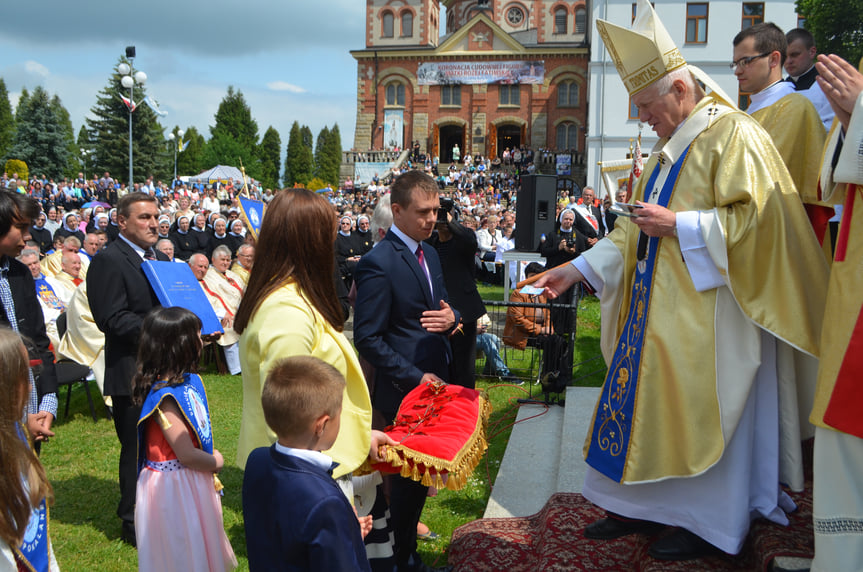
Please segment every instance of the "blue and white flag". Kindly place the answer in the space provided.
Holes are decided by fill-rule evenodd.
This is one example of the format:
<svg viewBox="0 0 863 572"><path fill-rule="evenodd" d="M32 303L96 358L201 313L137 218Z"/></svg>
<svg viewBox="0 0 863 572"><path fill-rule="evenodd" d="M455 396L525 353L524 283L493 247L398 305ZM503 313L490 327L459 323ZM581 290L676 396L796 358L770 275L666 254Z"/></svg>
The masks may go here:
<svg viewBox="0 0 863 572"><path fill-rule="evenodd" d="M160 110L159 106L157 101L153 99L148 95L144 100L144 101L157 115L162 116L166 116L168 113L165 111Z"/></svg>

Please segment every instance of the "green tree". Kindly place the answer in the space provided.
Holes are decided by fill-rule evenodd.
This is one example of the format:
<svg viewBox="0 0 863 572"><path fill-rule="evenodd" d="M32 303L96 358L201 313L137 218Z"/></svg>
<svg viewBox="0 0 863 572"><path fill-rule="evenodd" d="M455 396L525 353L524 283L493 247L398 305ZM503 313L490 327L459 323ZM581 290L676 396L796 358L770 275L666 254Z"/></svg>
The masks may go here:
<svg viewBox="0 0 863 572"><path fill-rule="evenodd" d="M203 171L207 168L204 163L204 150L206 143L204 136L200 134L194 126L186 128L183 138L185 146L184 150L178 155L177 162L178 175L195 175Z"/></svg>
<svg viewBox="0 0 863 572"><path fill-rule="evenodd" d="M70 158L64 126L46 91L38 85L30 95L20 103L16 112L16 132L12 148L9 153L10 157L24 161L32 174L45 175L51 178L60 178L64 175Z"/></svg>
<svg viewBox="0 0 863 572"><path fill-rule="evenodd" d="M323 174L326 169L327 157L325 157L325 148L327 140L329 137L329 130L327 126L324 126L319 133L317 138L314 152L315 168L315 176L324 180L324 176Z"/></svg>
<svg viewBox="0 0 863 572"><path fill-rule="evenodd" d="M304 130L310 135L311 131L305 125L301 128L296 120L292 126L289 137L285 166L285 174L284 183L286 187L290 187L297 183L305 185L311 180L314 174L314 158L311 145L311 136L307 146Z"/></svg>
<svg viewBox="0 0 863 572"><path fill-rule="evenodd" d="M316 176L323 181L337 187L339 180L339 169L341 160L340 137L337 124L331 130L325 126L318 135L315 152Z"/></svg>
<svg viewBox="0 0 863 572"><path fill-rule="evenodd" d="M116 67L107 84L98 94L96 103L90 110L92 117L86 121L95 152L95 170L100 173L107 171L116 179L123 181L128 178L129 150L129 111L120 96L129 97L129 91L120 84L121 76ZM159 179L169 180L173 169L173 154L169 159L163 130L154 111L147 105L142 103L146 96L146 87L137 84L134 88L134 100L140 103L132 114L134 177L136 182L143 182L150 174ZM117 63L130 63L126 58L120 58Z"/></svg>
<svg viewBox="0 0 863 572"><path fill-rule="evenodd" d="M4 159L12 146L14 140L15 126L15 119L5 82L1 77L0 80L0 159Z"/></svg>
<svg viewBox="0 0 863 572"><path fill-rule="evenodd" d="M863 56L863 0L796 0L796 13L805 20L805 28L813 34L818 52L826 54L835 53L857 66Z"/></svg>
<svg viewBox="0 0 863 572"><path fill-rule="evenodd" d="M18 114L21 109L25 108L29 99L30 95L26 87L23 87L17 105L16 110L16 114L15 118L18 119Z"/></svg>
<svg viewBox="0 0 863 572"><path fill-rule="evenodd" d="M262 139L259 149L259 154L261 162L261 175L260 180L265 188L275 189L279 188L279 175L281 168L281 140L278 131L270 125Z"/></svg>
<svg viewBox="0 0 863 572"><path fill-rule="evenodd" d="M215 124L211 129L211 137L204 154L207 168L220 164L240 167L240 163L244 166L248 175L260 179L261 166L257 156L258 134L258 125L254 119L241 91L235 90L233 86L229 86L227 94L221 102L215 116Z"/></svg>
<svg viewBox="0 0 863 572"><path fill-rule="evenodd" d="M69 112L63 105L58 95L55 94L51 101L51 105L57 116L61 126L68 154L67 166L65 175L69 177L74 177L77 171L78 163L75 159L78 152L78 147L76 143L74 129Z"/></svg>

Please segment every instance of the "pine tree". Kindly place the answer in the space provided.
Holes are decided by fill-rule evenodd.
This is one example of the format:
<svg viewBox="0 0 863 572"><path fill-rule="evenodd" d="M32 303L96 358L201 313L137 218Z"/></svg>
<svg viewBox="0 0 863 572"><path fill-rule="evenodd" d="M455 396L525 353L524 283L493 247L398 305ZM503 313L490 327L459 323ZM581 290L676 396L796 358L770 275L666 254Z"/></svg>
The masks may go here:
<svg viewBox="0 0 863 572"><path fill-rule="evenodd" d="M260 180L265 188L275 189L279 188L279 175L281 168L280 153L281 155L281 140L278 132L274 127L270 126L265 133L260 145L259 152L262 170Z"/></svg>
<svg viewBox="0 0 863 572"><path fill-rule="evenodd" d="M12 148L9 153L10 158L22 160L28 165L30 173L38 176L45 175L50 178L61 178L65 173L69 159L66 136L62 122L50 100L47 92L41 86L37 86L25 99L22 92L23 104L19 103L16 113L16 132Z"/></svg>
<svg viewBox="0 0 863 572"><path fill-rule="evenodd" d="M77 169L77 161L75 161L75 157L78 152L73 125L68 111L63 105L58 95L55 94L51 101L51 105L55 112L61 125L63 136L68 154L67 165L65 175L69 177L74 177Z"/></svg>
<svg viewBox="0 0 863 572"><path fill-rule="evenodd" d="M314 155L315 165L315 176L326 181L324 173L327 171L328 164L327 157L325 157L325 149L329 135L329 130L327 126L324 126L319 133L316 142Z"/></svg>
<svg viewBox="0 0 863 572"><path fill-rule="evenodd" d="M327 126L322 129L318 136L315 152L316 176L323 181L331 184L337 186L339 182L339 171L341 160L341 152L340 135L336 124L331 131Z"/></svg>
<svg viewBox="0 0 863 572"><path fill-rule="evenodd" d="M197 130L194 126L186 128L183 139L186 145L184 151L179 154L177 160L177 165L178 175L195 175L205 170L204 155L205 139Z"/></svg>
<svg viewBox="0 0 863 572"><path fill-rule="evenodd" d="M90 111L93 118L87 118L87 124L95 152L95 170L100 173L107 171L117 180L124 181L128 178L129 150L129 111L120 96L128 97L130 91L120 85L121 77L116 67L107 84L97 95L97 101ZM142 103L146 95L146 86L136 85L134 89L134 100L140 104L132 114L133 128L134 181L141 182L151 175L162 180L170 180L172 169L173 153L169 159L163 128L159 123L157 114L147 105ZM117 63L130 63L126 58L120 58Z"/></svg>
<svg viewBox="0 0 863 572"><path fill-rule="evenodd" d="M284 182L286 187L293 186L296 182L305 185L312 179L314 172L314 159L311 144L311 136L308 140L310 145L306 145L306 141L305 132L311 133L310 129L306 126L300 127L296 120L292 126L289 137L285 166L285 178Z"/></svg>
<svg viewBox="0 0 863 572"><path fill-rule="evenodd" d="M205 152L205 159L207 163L207 168L220 164L235 166L239 168L242 164L249 176L260 178L261 165L257 155L258 135L258 125L254 119L241 91L235 91L233 86L229 86L227 94L221 102L215 116L215 124L211 129L211 137Z"/></svg>
<svg viewBox="0 0 863 572"><path fill-rule="evenodd" d="M21 109L25 108L29 99L30 95L26 87L23 87L17 105L15 119L18 120L18 114Z"/></svg>
<svg viewBox="0 0 863 572"><path fill-rule="evenodd" d="M6 156L11 148L13 143L15 130L15 120L5 81L0 77L0 163L5 164Z"/></svg>
<svg viewBox="0 0 863 572"><path fill-rule="evenodd" d="M327 166L324 172L324 180L337 187L340 180L340 170L342 159L342 152L340 132L337 124L334 124L333 128L329 131L329 135L326 141L325 152L325 157L327 157Z"/></svg>

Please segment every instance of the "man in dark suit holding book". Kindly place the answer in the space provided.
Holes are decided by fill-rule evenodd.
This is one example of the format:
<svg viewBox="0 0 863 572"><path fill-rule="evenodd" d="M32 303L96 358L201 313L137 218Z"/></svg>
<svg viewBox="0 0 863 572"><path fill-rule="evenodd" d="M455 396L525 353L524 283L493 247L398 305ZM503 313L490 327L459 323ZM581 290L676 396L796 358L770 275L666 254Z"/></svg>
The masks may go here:
<svg viewBox="0 0 863 572"><path fill-rule="evenodd" d="M87 276L88 297L95 322L101 331L105 333L105 371L104 394L112 398L115 429L120 442L119 477L121 497L117 512L122 521L122 539L130 544L135 544L134 512L137 471L137 423L141 408L131 403L131 380L135 372L139 337L143 319L149 311L160 304L140 266L145 259L168 261L167 257L153 248L158 239L158 204L156 198L137 191L120 198L117 212L120 231L117 239L109 244L91 263Z"/></svg>

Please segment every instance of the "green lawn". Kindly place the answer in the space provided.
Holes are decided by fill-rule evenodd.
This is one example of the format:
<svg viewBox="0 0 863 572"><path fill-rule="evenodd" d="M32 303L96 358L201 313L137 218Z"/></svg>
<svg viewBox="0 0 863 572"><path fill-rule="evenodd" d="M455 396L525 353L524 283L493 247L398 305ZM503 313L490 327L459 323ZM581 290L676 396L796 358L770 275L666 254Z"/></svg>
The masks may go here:
<svg viewBox="0 0 863 572"><path fill-rule="evenodd" d="M120 525L115 513L119 493L116 479L119 448L112 422L102 416L95 424L92 420L80 384L73 392L69 419L63 416L62 407L65 403L65 388L60 392L61 412L55 425L56 437L43 447L42 459L54 488L55 500L51 510L51 536L59 565L63 571L117 571L134 570L137 566L136 551L119 540ZM479 378L477 387L486 391L495 409L489 424L490 450L462 491L441 491L436 497L428 499L422 520L442 537L434 542L420 542L420 551L427 563L445 564L451 534L455 528L482 516L517 413L514 399L526 396L530 386L517 387L503 384L496 378ZM223 501L226 530L240 562L240 569L248 569L243 528L241 501L242 472L234 465L242 408L241 378L218 375L207 370L203 375L209 398L216 447L223 453L227 465L220 476L225 486ZM599 356L598 303L595 298L589 298L580 304L575 363ZM574 377L578 385L600 385L604 374L604 363L599 359L575 366ZM502 299L501 288L484 288L483 299ZM91 382L91 392L98 393L95 384Z"/></svg>

